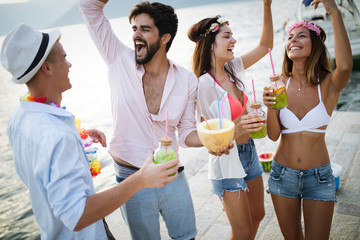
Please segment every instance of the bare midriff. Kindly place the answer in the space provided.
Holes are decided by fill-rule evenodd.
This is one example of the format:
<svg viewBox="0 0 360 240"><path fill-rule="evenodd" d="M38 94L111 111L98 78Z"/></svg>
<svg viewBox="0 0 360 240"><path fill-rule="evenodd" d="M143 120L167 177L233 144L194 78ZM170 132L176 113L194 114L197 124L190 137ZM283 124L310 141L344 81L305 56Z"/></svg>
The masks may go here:
<svg viewBox="0 0 360 240"><path fill-rule="evenodd" d="M123 160L116 157L112 156L116 161L124 165L133 167L137 168L139 168Z"/></svg>
<svg viewBox="0 0 360 240"><path fill-rule="evenodd" d="M317 167L325 165L329 162L329 155L326 147L325 140L325 133L317 133L311 132L304 131L300 132L287 134L282 134L279 146L274 157L275 161L280 164L294 169L308 169Z"/></svg>

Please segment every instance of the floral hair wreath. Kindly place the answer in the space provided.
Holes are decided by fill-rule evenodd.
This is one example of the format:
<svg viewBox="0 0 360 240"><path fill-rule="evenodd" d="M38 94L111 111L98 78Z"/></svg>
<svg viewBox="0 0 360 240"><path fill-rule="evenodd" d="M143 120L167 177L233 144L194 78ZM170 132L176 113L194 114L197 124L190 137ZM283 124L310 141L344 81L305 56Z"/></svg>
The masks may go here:
<svg viewBox="0 0 360 240"><path fill-rule="evenodd" d="M229 25L228 19L227 21L225 18L219 17L217 20L217 22L211 24L210 28L206 30L207 31L203 34L200 34L200 37L204 37L205 38L208 34L209 36L210 32L215 32L219 30L220 26L225 25L223 24Z"/></svg>
<svg viewBox="0 0 360 240"><path fill-rule="evenodd" d="M302 26L307 28L312 31L317 32L315 33L319 36L321 32L320 28L313 24L313 23L312 23L304 20L296 23L295 23L288 28L287 30L287 34L291 34L289 33L295 28Z"/></svg>

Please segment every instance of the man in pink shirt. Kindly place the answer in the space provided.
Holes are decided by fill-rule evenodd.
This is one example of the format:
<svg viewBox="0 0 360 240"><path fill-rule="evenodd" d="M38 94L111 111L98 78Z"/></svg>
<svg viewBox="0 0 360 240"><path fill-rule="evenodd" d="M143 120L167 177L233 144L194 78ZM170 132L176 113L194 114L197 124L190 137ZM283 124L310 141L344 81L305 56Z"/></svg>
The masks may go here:
<svg viewBox="0 0 360 240"><path fill-rule="evenodd" d="M159 3L151 3L146 2L138 3L130 13L129 20L132 25L135 50L131 49L123 44L115 35L108 20L105 16L103 9L108 0L80 0L80 9L91 36L108 68L108 76L111 92L111 99L114 130L108 151L113 156L118 183L138 170L143 164L146 158L153 153L158 146L160 138L165 136L166 115L168 111L168 136L172 138L174 151L178 152L179 145L183 147L198 147L202 146L196 131L195 112L195 97L197 89L198 80L194 74L168 59L166 54L177 32L178 20L173 8ZM183 166L178 169L178 178L165 187L153 189L145 189L139 192L121 207L122 214L129 227L133 239L160 239L159 212L166 223L169 235L173 239L188 239L195 238L197 231L195 224L195 214L188 184L183 171Z"/></svg>

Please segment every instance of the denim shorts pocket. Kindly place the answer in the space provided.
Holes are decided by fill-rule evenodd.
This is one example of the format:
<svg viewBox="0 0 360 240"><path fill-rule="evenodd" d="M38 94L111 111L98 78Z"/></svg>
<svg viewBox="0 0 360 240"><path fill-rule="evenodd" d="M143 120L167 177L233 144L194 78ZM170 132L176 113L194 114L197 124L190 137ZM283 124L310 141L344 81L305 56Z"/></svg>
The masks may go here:
<svg viewBox="0 0 360 240"><path fill-rule="evenodd" d="M330 169L326 171L322 171L315 173L315 176L319 183L330 183L334 181L334 177L332 173L332 170Z"/></svg>
<svg viewBox="0 0 360 240"><path fill-rule="evenodd" d="M277 181L281 180L284 170L282 167L277 167L279 168L272 168L270 172L270 176L273 180Z"/></svg>

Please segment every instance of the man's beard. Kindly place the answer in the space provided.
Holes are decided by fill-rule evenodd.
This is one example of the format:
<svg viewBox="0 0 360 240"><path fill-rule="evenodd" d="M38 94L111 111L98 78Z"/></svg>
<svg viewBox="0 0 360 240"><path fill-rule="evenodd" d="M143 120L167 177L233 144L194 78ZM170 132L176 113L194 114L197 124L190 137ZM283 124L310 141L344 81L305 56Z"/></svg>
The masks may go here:
<svg viewBox="0 0 360 240"><path fill-rule="evenodd" d="M144 64L148 63L157 52L159 50L160 46L160 37L157 42L154 44L148 46L147 48L147 52L145 56L142 59L137 57L137 51L135 51L135 56L137 65L138 64Z"/></svg>

